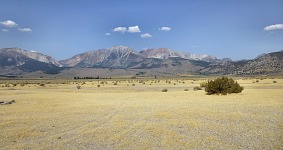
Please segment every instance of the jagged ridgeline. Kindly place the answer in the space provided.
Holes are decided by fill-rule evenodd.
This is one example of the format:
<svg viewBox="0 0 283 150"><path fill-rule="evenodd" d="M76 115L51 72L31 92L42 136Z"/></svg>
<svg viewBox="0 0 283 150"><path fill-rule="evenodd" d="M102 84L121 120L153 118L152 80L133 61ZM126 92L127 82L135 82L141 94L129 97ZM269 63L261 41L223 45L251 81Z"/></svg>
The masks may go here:
<svg viewBox="0 0 283 150"><path fill-rule="evenodd" d="M19 48L6 48L0 49L0 75L20 75L40 71L46 74L60 74L60 76L74 76L79 75L90 70L99 69L99 75L103 76L112 73L111 76L120 75L131 75L140 74L140 72L144 72L144 74L159 75L193 74L202 75L278 75L282 75L283 57L283 51L275 52L261 55L251 60L233 61L230 59L217 59L215 56L194 54L176 51L167 48L149 49L138 51L126 46L115 46L110 48L89 51L74 56L65 60L58 61L51 57L34 51L23 50Z"/></svg>

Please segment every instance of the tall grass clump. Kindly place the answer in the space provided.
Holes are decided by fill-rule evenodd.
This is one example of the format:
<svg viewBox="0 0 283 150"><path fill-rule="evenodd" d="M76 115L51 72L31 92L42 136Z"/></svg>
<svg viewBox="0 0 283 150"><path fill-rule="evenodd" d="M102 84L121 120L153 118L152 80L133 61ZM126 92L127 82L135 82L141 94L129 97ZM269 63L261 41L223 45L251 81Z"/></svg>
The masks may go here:
<svg viewBox="0 0 283 150"><path fill-rule="evenodd" d="M228 92L228 94L235 93L241 93L244 88L242 87L235 81L232 78L222 77L214 80L208 81L207 85L205 89L208 95L215 94L221 94L226 95Z"/></svg>

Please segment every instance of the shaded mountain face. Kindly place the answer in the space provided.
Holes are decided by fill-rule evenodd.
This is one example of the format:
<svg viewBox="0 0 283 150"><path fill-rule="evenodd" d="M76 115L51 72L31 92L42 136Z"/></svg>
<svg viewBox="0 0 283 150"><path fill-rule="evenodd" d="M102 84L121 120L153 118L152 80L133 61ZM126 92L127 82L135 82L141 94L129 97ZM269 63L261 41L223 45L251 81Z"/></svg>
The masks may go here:
<svg viewBox="0 0 283 150"><path fill-rule="evenodd" d="M276 74L283 74L283 51L278 51L280 52L275 52L267 54L263 54L259 56L252 60L245 60L233 62L231 61L221 62L223 63L212 64L205 68L199 71L203 74L214 74L235 75L255 75Z"/></svg>
<svg viewBox="0 0 283 150"><path fill-rule="evenodd" d="M23 72L27 72L41 70L46 72L58 69L61 65L58 61L51 57L46 55L41 54L36 52L32 52L24 50L17 48L2 48L4 49L0 49L0 67L7 69L22 70Z"/></svg>

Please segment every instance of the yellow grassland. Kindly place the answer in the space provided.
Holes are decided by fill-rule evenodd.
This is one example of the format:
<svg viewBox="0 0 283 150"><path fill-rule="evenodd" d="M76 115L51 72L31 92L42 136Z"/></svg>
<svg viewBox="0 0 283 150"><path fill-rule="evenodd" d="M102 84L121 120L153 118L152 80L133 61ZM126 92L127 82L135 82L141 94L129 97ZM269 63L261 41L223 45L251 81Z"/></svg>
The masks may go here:
<svg viewBox="0 0 283 150"><path fill-rule="evenodd" d="M0 149L283 149L283 79L237 79L238 83L245 88L241 94L215 95L206 95L204 90L194 91L193 87L206 80L176 79L160 79L127 80L122 80L80 81L70 80L41 80L35 81L13 80L0 81L0 100L15 100L16 103L8 105L0 105ZM163 88L168 88L168 92L161 92ZM76 89L79 84L82 89Z"/></svg>

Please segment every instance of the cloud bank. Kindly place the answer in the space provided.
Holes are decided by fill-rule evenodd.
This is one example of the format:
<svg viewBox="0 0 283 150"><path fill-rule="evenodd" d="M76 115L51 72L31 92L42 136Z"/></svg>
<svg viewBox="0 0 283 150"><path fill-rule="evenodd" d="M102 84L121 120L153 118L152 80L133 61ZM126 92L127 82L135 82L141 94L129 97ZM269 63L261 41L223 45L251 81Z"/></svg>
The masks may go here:
<svg viewBox="0 0 283 150"><path fill-rule="evenodd" d="M141 37L144 38L149 38L153 36L148 33L144 33L146 34L141 34Z"/></svg>
<svg viewBox="0 0 283 150"><path fill-rule="evenodd" d="M160 28L159 29L159 30L164 31L170 31L172 29L169 27L162 27Z"/></svg>
<svg viewBox="0 0 283 150"><path fill-rule="evenodd" d="M7 20L7 21L0 22L0 24L4 25L6 27L17 27L18 25L18 24L11 20Z"/></svg>
<svg viewBox="0 0 283 150"><path fill-rule="evenodd" d="M266 31L275 30L279 30L283 29L283 24L276 24L268 26L267 26L263 29Z"/></svg>

